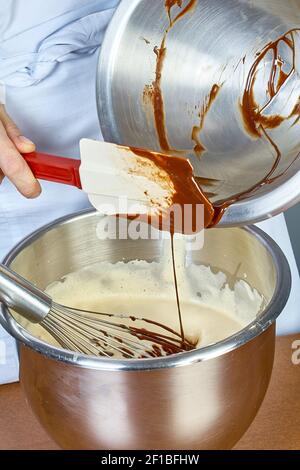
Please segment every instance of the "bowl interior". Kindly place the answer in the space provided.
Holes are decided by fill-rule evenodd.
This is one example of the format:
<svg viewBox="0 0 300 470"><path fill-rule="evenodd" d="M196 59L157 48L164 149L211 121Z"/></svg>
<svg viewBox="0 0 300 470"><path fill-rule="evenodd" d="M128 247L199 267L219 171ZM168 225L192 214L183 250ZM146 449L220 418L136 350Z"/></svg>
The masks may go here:
<svg viewBox="0 0 300 470"><path fill-rule="evenodd" d="M161 258L165 249L169 249L170 240L141 240L99 239L97 233L99 233L99 224L103 225L104 217L96 213L91 213L77 217L61 224L55 225L50 229L39 235L13 257L10 264L11 268L42 289L69 273L98 262L105 261L116 263L120 261L144 260L148 262L157 261ZM250 230L238 228L228 228L224 229L210 229L205 231L203 249L190 250L187 244L186 260L198 264L203 264L209 266L216 272L221 271L227 274L228 280L234 282L238 279L246 279L249 284L263 295L267 303L272 299L277 285L277 275L275 261L266 243Z"/></svg>
<svg viewBox="0 0 300 470"><path fill-rule="evenodd" d="M13 318L5 307L1 308L3 324L17 339L51 357L61 360L91 367L111 369L147 369L151 360L151 368L172 367L187 361L195 362L220 355L246 343L270 327L284 307L290 293L290 271L286 259L278 246L257 227L242 228L210 229L204 232L203 249L191 250L189 245L192 240L187 240L185 257L187 261L210 266L213 271L226 273L229 285L239 279L244 279L264 297L266 306L256 319L247 327L223 341L191 352L159 359L120 361L91 358L55 348L35 338L21 327L22 322ZM84 212L57 221L32 235L13 250L8 256L5 262L14 270L42 289L69 273L98 262L105 261L112 263L135 260L158 261L166 248L170 250L170 240L156 240L108 239L99 238L99 233L103 234L103 227L108 219L95 212Z"/></svg>
<svg viewBox="0 0 300 470"><path fill-rule="evenodd" d="M17 254L10 264L13 269L43 290L51 283L58 280L69 273L98 262L107 261L111 263L122 261L144 260L148 262L159 261L163 256L166 250L170 251L170 240L162 237L158 240L104 239L99 239L99 227L113 219L94 214L90 214L56 226L39 236ZM191 242L191 238L187 238L184 255L187 263L201 264L211 267L214 272L224 272L227 276L228 283L232 288L238 279L244 279L264 297L266 304L270 302L276 289L277 281L276 266L269 250L254 234L249 231L237 228L229 229L212 229L204 231L204 239L202 248L195 247Z"/></svg>

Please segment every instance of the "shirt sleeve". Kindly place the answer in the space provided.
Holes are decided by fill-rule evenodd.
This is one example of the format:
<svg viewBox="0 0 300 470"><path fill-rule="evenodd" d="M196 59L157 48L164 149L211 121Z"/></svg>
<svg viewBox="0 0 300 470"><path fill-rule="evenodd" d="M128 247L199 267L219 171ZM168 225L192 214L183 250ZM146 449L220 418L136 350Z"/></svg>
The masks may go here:
<svg viewBox="0 0 300 470"><path fill-rule="evenodd" d="M6 100L6 93L5 86L4 84L0 82L0 104L5 104Z"/></svg>
<svg viewBox="0 0 300 470"><path fill-rule="evenodd" d="M15 341L0 325L0 385L10 383L17 382L19 379L19 364L17 346Z"/></svg>

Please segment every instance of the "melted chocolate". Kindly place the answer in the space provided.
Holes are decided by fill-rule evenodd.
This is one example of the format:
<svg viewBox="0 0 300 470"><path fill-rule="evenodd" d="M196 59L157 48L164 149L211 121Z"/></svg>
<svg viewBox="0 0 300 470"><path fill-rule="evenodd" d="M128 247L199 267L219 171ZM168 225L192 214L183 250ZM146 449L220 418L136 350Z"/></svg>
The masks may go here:
<svg viewBox="0 0 300 470"><path fill-rule="evenodd" d="M148 222L161 229L169 225L171 233L181 231L185 228L184 225L185 209L191 210L192 225L188 228L192 228L192 233L196 233L203 228L203 225L197 227L197 206L203 205L204 209L204 226L210 226L214 217L214 209L212 204L202 191L200 187L195 180L191 163L185 158L174 156L170 156L141 149L131 148L130 150L136 155L142 158L137 161L137 167L135 171L138 175L139 170L138 165L141 165L141 171L143 168L143 158L152 162L167 175L167 179L173 184L174 192L172 199L172 204L169 208L165 209L157 216L146 216ZM179 231L173 218L172 206L176 205L180 206L183 219L180 224ZM212 184L213 180L205 180ZM164 223L167 219L168 224ZM186 230L184 233L188 233Z"/></svg>
<svg viewBox="0 0 300 470"><path fill-rule="evenodd" d="M264 110L269 106L272 101L279 93L290 76L295 73L295 54L294 33L299 29L294 29L281 36L275 41L268 43L262 51L258 53L256 59L253 63L247 78L246 85L241 104L241 111L245 127L249 134L256 138L264 135L266 129L273 129L279 126L284 120L289 119L291 115L286 117L279 115L269 116L263 115ZM255 98L254 89L256 78L261 64L269 52L273 53L271 70L268 81L267 90L268 99L264 106L260 108ZM293 62L289 72L287 73L282 70L283 62L279 54L279 48L282 43L286 44L292 52L293 58ZM296 111L299 116L299 105Z"/></svg>
<svg viewBox="0 0 300 470"><path fill-rule="evenodd" d="M151 351L149 356L156 357L161 357L164 353L168 355L172 354L176 354L180 352L193 350L196 345L185 339L183 333L180 335L174 330L160 323L145 319L141 319L146 323L157 326L167 333L165 334L155 332L145 328L139 328L130 326L128 327L123 324L116 324L116 327L122 328L126 332L128 331L132 336L140 340L144 340L154 344L150 344ZM105 338L101 339L96 339L92 340L92 344L101 347L109 345L109 338L118 342L121 346L122 345L124 342L120 337L113 334L110 334L106 331L101 331ZM129 359L133 358L133 352L128 347L123 346L119 349L125 359ZM105 354L100 351L99 355L103 356L107 355L113 357L115 353L107 351L107 347L105 347ZM139 319L132 316L129 318L133 321L137 321ZM145 358L145 355L140 355L139 358ZM168 332L173 336L168 336ZM102 314L110 317L111 315Z"/></svg>
<svg viewBox="0 0 300 470"><path fill-rule="evenodd" d="M150 45L150 41L146 38L145 37L141 37L141 41L142 40L148 45Z"/></svg>
<svg viewBox="0 0 300 470"><path fill-rule="evenodd" d="M180 302L178 284L176 269L175 255L174 244L174 234L171 234L171 242L172 262L173 269L174 283L175 291L177 307L180 328L182 343L183 345L185 341L185 337L184 330L182 316Z"/></svg>
<svg viewBox="0 0 300 470"><path fill-rule="evenodd" d="M167 153L171 151L177 154L176 150L171 148L168 138L165 117L165 108L161 84L163 68L167 52L166 43L167 37L176 22L180 20L183 16L192 10L195 6L198 0L190 0L184 8L182 8L183 0L165 0L165 6L170 22L169 26L164 34L160 47L155 47L154 52L156 55L156 62L155 79L151 85L146 85L143 94L143 99L144 103L146 98L148 102L150 98L152 104L154 116L155 126L161 150ZM171 16L172 7L177 6L183 9L172 20Z"/></svg>
<svg viewBox="0 0 300 470"><path fill-rule="evenodd" d="M245 127L248 133L255 138L265 137L275 151L275 160L270 170L257 184L245 191L221 203L218 207L223 211L233 203L251 196L259 189L265 185L273 182L284 174L288 169L279 175L273 176L279 165L282 156L279 146L269 134L266 130L278 128L286 119L296 116L293 126L300 120L300 103L299 99L290 115L286 116L276 115L267 116L263 114L264 110L269 106L272 101L280 92L289 77L295 73L295 50L294 33L300 31L300 29L292 29L274 41L267 44L265 48L260 52L256 54L256 58L249 72L244 93L240 107ZM271 71L268 79L267 92L268 98L263 107L259 106L255 98L254 88L257 75L261 63L269 52L273 54ZM288 74L282 70L283 62L279 54L279 48L282 43L286 44L292 52L293 62ZM297 155L293 163L294 163L300 155Z"/></svg>
<svg viewBox="0 0 300 470"><path fill-rule="evenodd" d="M174 156L168 156L161 154L134 148L129 149L136 155L142 158L137 160L137 167L135 170L135 174L139 172L138 166L141 165L141 169L144 169L143 159L149 160L155 164L160 169L161 169L173 186L174 190L174 194L172 200L172 204L168 210L164 210L159 216L146 216L146 221L161 229L165 228L164 220L167 218L168 227L171 233L171 245L173 273L177 307L181 336L181 349L186 344L180 303L179 292L176 270L174 243L174 232L179 231L171 208L176 204L180 206L182 211L182 219L180 222L180 229L184 228L185 212L186 205L193 211L189 214L192 219L192 234L198 231L204 227L197 227L197 217L198 205L204 205L204 220L205 226L212 224L215 216L215 212L212 205L201 190L199 185L194 179L192 166L187 159ZM202 178L198 178L198 182L206 183L211 185L216 181ZM164 344L164 351L168 352L165 348Z"/></svg>
<svg viewBox="0 0 300 470"><path fill-rule="evenodd" d="M199 126L194 126L192 130L192 134L191 138L196 144L194 148L195 153L199 156L206 150L205 146L200 141L199 135L203 128L206 116L210 109L213 103L217 97L222 85L214 84L210 92L205 101L199 114L200 122Z"/></svg>
<svg viewBox="0 0 300 470"><path fill-rule="evenodd" d="M170 27L173 27L175 23L185 16L188 13L192 11L195 7L198 1L199 0L189 0L185 7L183 8L182 7L182 1L174 0L175 1L170 1L166 0L166 2L165 2L170 20ZM176 5L182 8L180 12L173 18L175 19L171 19L171 11L172 7ZM166 4L171 4L169 9L168 5Z"/></svg>
<svg viewBox="0 0 300 470"><path fill-rule="evenodd" d="M118 328L138 339L150 342L150 356L155 357L160 357L164 355L176 354L180 352L194 350L197 343L193 343L184 337L184 335L179 333L166 325L159 322L144 318L138 318L134 316L130 316L129 318L133 323L139 320L149 325L149 329L130 326L128 326L123 323L114 323L113 325ZM105 356L113 357L115 353L108 351L110 338L120 344L120 351L125 359L132 359L134 356L134 352L125 346L125 338L123 339L118 335L113 334L108 330L99 330L99 333L103 333L103 338L94 338L90 340L92 344L101 348L104 347L106 353L103 353L100 349L98 355L100 356L107 357ZM115 314L96 312L87 310L86 313L93 314L108 318L115 318ZM150 329L151 326L156 326L160 328L160 332L155 332ZM81 309L72 308L72 311L82 313ZM146 358L149 356L142 353L138 358ZM48 330L46 323L43 327L52 334L54 332ZM59 341L59 338L55 338ZM62 344L64 348L66 346Z"/></svg>
<svg viewBox="0 0 300 470"><path fill-rule="evenodd" d="M267 45L262 51L256 54L256 58L249 72L240 107L245 127L248 133L255 138L266 138L275 152L275 160L270 170L264 178L252 187L232 197L213 205L208 197L216 196L215 192L204 193L200 187L204 186L213 187L217 181L212 179L200 178L194 178L193 169L188 160L174 156L170 156L134 148L130 149L138 156L151 161L164 172L172 183L174 188L174 194L172 200L172 205L179 204L184 211L184 205L190 205L194 208L192 212L192 219L196 218L197 205L202 204L204 208L204 217L205 227L211 227L217 224L220 220L228 206L238 201L249 197L261 187L274 181L286 172L274 177L275 172L279 165L281 157L280 149L266 130L278 128L285 120L295 116L294 126L300 119L300 96L290 116L273 115L268 117L262 113L278 94L289 78L295 71L295 52L294 33L300 31L300 29L293 29ZM165 111L161 85L163 67L167 52L166 45L167 36L174 24L196 5L197 0L190 0L184 9L182 0L165 0L165 5L169 18L170 24L163 37L160 47L153 48L156 55L156 65L155 80L152 84L145 87L144 98L151 99L154 114L156 129L161 149L165 152L172 152L168 139L165 118ZM195 346L185 340L176 271L174 247L174 234L176 227L173 222L170 226L172 249L172 258L175 290L180 327L180 345L164 335L159 335L144 329L130 328L131 332L139 338L154 342L152 349L152 356L156 357L161 355L161 349L168 354L194 349ZM267 86L267 103L261 107L256 103L254 88L260 65L270 51L273 55L271 70ZM200 120L199 126L195 126L192 131L192 139L195 143L195 151L199 156L206 150L200 140L199 135L204 125L205 118L218 94L222 85L214 84L199 114ZM283 71L283 62L279 54L279 47L282 42L293 52L293 63L289 72ZM162 220L167 217L172 222L172 213L165 209L158 217L149 216L146 220L161 229L165 228ZM173 19L171 13L174 5L182 9ZM198 230L193 221L193 233ZM245 65L245 57L241 60ZM294 161L300 156L299 152Z"/></svg>
<svg viewBox="0 0 300 470"><path fill-rule="evenodd" d="M273 183L277 179L283 176L286 172L299 157L300 153L296 156L294 160L285 171L278 175L274 176L275 171L277 170L282 156L279 146L269 134L268 130L278 128L284 121L296 116L292 126L296 125L300 119L300 97L289 116L276 115L264 115L263 113L273 100L280 92L282 88L295 71L295 46L293 34L300 31L300 29L294 29L281 36L275 41L268 43L264 49L256 54L256 58L249 72L240 107L245 128L250 135L255 138L265 138L270 144L274 151L275 159L271 168L263 178L250 188L236 195L214 204L214 217L209 227L216 225L221 219L227 208L231 205L241 200L251 197L254 193L265 185ZM271 71L268 79L267 90L268 100L261 108L256 101L254 89L257 76L260 66L262 62L270 51L273 55ZM293 61L291 68L288 72L283 71L283 62L279 54L279 48L281 43L286 44L288 48L292 51ZM216 96L212 87L211 97L214 99L208 101L210 107ZM209 184L207 180L202 181L195 178L200 186ZM199 142L195 140L196 144L195 151L197 151ZM200 122L200 127L199 131L201 130L204 122ZM194 138L196 131L194 127L193 134ZM212 196L205 194L208 198ZM214 198L217 195L213 193ZM200 135L198 131L196 135ZM212 187L214 183L212 180Z"/></svg>
<svg viewBox="0 0 300 470"><path fill-rule="evenodd" d="M177 5L177 6L181 8L182 6L183 0L165 0L165 7L167 11L169 17L170 23L171 24L172 24L171 13L172 8Z"/></svg>
<svg viewBox="0 0 300 470"><path fill-rule="evenodd" d="M300 119L300 96L290 116L272 115L263 115L264 111L281 90L289 78L295 71L295 48L294 33L299 32L300 29L292 29L274 41L267 44L263 50L257 53L248 75L240 107L245 127L248 133L255 138L265 138L271 145L275 153L275 160L269 172L254 186L242 192L214 205L208 199L217 196L216 192L212 191L205 192L201 189L202 185L207 186L207 182L201 182L200 179L193 178L190 168L186 168L188 177L184 179L184 194L188 197L178 196L183 189L177 187L173 204L203 204L205 211L205 226L210 227L218 223L228 206L238 201L249 197L264 185L274 181L274 174L280 163L281 155L279 147L269 134L268 130L277 128L287 119L295 116L294 126ZM157 57L156 64L155 80L152 84L145 87L144 98L150 99L153 107L155 124L160 146L163 152L177 154L177 150L171 148L167 134L164 103L161 86L163 67L167 52L166 43L167 37L176 22L195 7L197 0L191 0L183 7L183 0L165 0L165 6L170 23L163 37L161 46L153 49ZM199 114L200 121L199 126L193 126L191 139L195 142L194 152L200 157L206 149L200 139L199 135L204 125L205 119L222 86L214 83ZM255 83L260 66L268 53L273 53L272 64L267 86L267 102L261 108L256 102L254 89ZM279 53L280 44L285 44L292 52L293 62L289 72L283 70L284 63ZM190 184L192 189L196 180L198 184L200 192L191 198L190 191L186 189L186 184ZM174 180L177 169L163 168ZM172 9L176 6L182 10L172 18ZM245 56L241 60L245 65ZM150 152L147 157L152 159Z"/></svg>
<svg viewBox="0 0 300 470"><path fill-rule="evenodd" d="M292 123L292 127L298 123L300 119L300 97L299 97L297 102L290 116L291 117L296 116L296 118L293 124Z"/></svg>
<svg viewBox="0 0 300 470"><path fill-rule="evenodd" d="M163 151L166 152L170 151L171 149L168 139L165 121L165 113L163 95L162 96L161 85L162 71L164 62L166 55L167 50L165 46L166 39L167 33L166 33L161 44L160 48L155 47L154 51L157 57L156 64L155 80L153 83L153 93L152 100L154 115L155 123L160 146Z"/></svg>

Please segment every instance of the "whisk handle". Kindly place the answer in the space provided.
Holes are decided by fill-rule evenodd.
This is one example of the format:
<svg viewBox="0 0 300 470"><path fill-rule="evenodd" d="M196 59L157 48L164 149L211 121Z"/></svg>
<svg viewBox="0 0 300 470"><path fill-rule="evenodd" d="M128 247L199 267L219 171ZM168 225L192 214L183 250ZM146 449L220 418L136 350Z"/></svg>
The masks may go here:
<svg viewBox="0 0 300 470"><path fill-rule="evenodd" d="M52 305L52 299L24 278L3 265L0 263L0 301L23 317L34 323L41 323L49 313Z"/></svg>

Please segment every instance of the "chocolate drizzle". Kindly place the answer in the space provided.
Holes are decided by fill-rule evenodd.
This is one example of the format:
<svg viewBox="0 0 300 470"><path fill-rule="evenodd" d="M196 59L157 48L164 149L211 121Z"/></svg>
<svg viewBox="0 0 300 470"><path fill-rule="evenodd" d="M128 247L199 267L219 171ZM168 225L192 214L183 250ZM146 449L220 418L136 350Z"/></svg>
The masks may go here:
<svg viewBox="0 0 300 470"><path fill-rule="evenodd" d="M292 127L300 121L300 96L291 113L287 116L264 114L268 107L278 95L289 79L296 72L295 42L294 35L299 29L292 29L274 41L268 43L262 51L258 52L248 74L244 91L240 104L240 108L245 128L249 135L256 139L261 138L265 139L273 149L275 159L272 167L262 179L250 188L225 200L212 204L209 197L218 197L214 189L218 181L194 176L192 167L188 160L174 156L169 156L141 149L131 148L134 153L140 157L151 161L166 174L173 186L174 190L170 211L164 209L158 217L148 216L146 221L161 229L166 228L162 222L165 217L172 221L172 206L178 203L185 211L185 205L193 206L191 217L196 219L197 206L201 204L204 208L204 217L205 227L215 226L220 220L227 208L234 203L252 196L254 192L265 185L270 184L285 173L300 155L299 153L289 167L279 175L274 175L279 166L282 155L279 146L268 131L277 128L285 121L295 117ZM164 63L167 53L166 43L168 35L175 23L181 19L184 15L195 7L197 0L190 0L183 9L183 0L164 0L169 20L169 25L163 37L160 47L155 47L156 61L155 79L152 85L146 85L144 92L144 98L150 99L152 103L156 130L161 150L166 153L178 153L170 145L167 133L164 102L162 91L162 75ZM223 84L214 84L211 89L199 113L200 123L192 129L192 139L195 143L194 151L199 157L206 150L200 139L200 134L204 127L205 119ZM267 101L262 106L257 103L255 95L255 84L260 67L269 53L273 55L271 69L266 89ZM177 230L173 222L170 227L173 270L177 307L180 327L181 349L186 348L186 343L184 332L176 271L174 247L174 234ZM284 70L284 63L280 55L280 47L283 43L291 51L293 60L289 71ZM140 339L150 339L152 334L144 330L135 332ZM175 352L174 345L170 348L168 343L160 343L166 353L171 354ZM172 19L172 9L176 6L182 10ZM160 355L160 350L157 345L153 346L153 355ZM212 190L206 193L201 189L204 185ZM193 221L193 233L198 230ZM241 61L245 66L245 56ZM193 344L187 346L193 349Z"/></svg>
<svg viewBox="0 0 300 470"><path fill-rule="evenodd" d="M175 257L174 240L174 235L175 234L171 233L171 245L172 261L173 271L174 283L176 299L179 322L181 335L182 343L183 345L185 342L185 335L184 331L182 315L181 310L179 293L177 276L176 267Z"/></svg>
<svg viewBox="0 0 300 470"><path fill-rule="evenodd" d="M166 225L171 233L171 244L172 260L174 283L177 307L182 343L182 348L186 344L180 303L179 290L176 269L174 243L174 233L179 230L174 217L173 207L177 204L181 209L180 229L187 233L185 223L186 220L185 215L186 208L190 211L188 215L192 222L191 227L191 233L195 233L203 229L202 220L200 222L202 226L197 226L198 220L197 213L200 205L204 207L204 222L206 227L211 224L215 215L215 212L211 203L201 190L199 185L195 180L193 174L193 167L187 159L175 156L169 156L140 149L132 148L130 149L138 158L136 164L135 174L144 173L145 166L143 161L144 159L152 162L162 171L162 175L172 184L174 191L171 204L168 208L161 211L159 215L146 215L146 222L150 223L160 229L166 229ZM213 184L214 180L202 179L200 180L209 184ZM138 217L143 220L143 215Z"/></svg>

